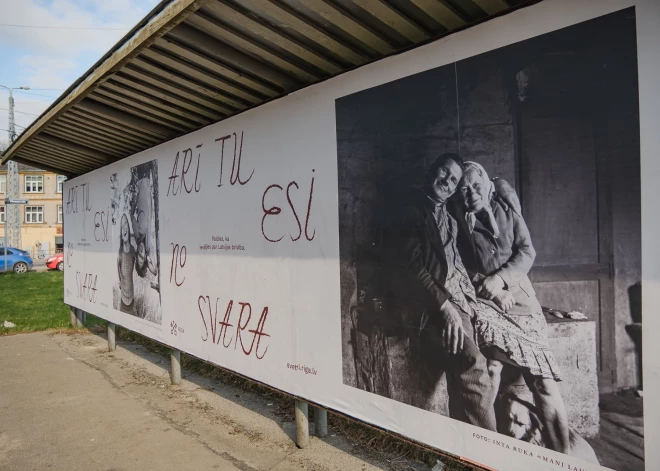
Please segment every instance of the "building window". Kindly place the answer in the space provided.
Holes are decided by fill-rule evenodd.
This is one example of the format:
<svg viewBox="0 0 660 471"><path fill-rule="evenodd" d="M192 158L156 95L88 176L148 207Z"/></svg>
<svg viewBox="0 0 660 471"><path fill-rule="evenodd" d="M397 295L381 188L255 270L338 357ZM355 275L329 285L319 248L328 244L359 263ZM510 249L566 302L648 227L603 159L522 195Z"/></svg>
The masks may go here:
<svg viewBox="0 0 660 471"><path fill-rule="evenodd" d="M6 215L5 212L5 206L0 206L0 224L4 224L5 222Z"/></svg>
<svg viewBox="0 0 660 471"><path fill-rule="evenodd" d="M25 175L25 193L43 193L43 175Z"/></svg>
<svg viewBox="0 0 660 471"><path fill-rule="evenodd" d="M58 205L58 211L57 222L61 224L63 221L63 207L62 205Z"/></svg>
<svg viewBox="0 0 660 471"><path fill-rule="evenodd" d="M5 174L1 175L0 176L0 193L6 193L6 191L7 175Z"/></svg>
<svg viewBox="0 0 660 471"><path fill-rule="evenodd" d="M44 223L43 216L43 206L25 206L25 223Z"/></svg>
<svg viewBox="0 0 660 471"><path fill-rule="evenodd" d="M58 175L57 178L57 193L62 193L63 191L63 183L67 178L67 177L62 175Z"/></svg>

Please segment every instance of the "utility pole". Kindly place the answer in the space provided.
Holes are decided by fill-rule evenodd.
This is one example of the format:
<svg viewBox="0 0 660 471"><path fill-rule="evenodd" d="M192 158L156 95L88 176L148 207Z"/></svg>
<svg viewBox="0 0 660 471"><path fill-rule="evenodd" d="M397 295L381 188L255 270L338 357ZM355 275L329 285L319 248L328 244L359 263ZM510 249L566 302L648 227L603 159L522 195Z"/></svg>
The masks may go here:
<svg viewBox="0 0 660 471"><path fill-rule="evenodd" d="M4 269L7 270L7 247L11 246L21 249L21 228L20 211L18 206L14 204L8 204L8 199L17 200L20 195L18 165L15 161L7 161L7 175L5 199L5 222L4 253ZM27 86L16 87L12 88L0 85L1 88L6 88L9 92L9 125L8 129L10 146L16 137L14 118L14 107L13 90L17 89L30 90Z"/></svg>

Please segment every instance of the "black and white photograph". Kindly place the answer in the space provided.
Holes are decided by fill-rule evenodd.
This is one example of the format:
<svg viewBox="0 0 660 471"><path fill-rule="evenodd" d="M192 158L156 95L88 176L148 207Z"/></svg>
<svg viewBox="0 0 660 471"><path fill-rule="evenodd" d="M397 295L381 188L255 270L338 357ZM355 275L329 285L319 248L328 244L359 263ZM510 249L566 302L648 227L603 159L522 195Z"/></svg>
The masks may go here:
<svg viewBox="0 0 660 471"><path fill-rule="evenodd" d="M161 324L160 272L158 206L158 162L154 160L130 168L126 174L114 173L110 178L112 194L111 211L113 250L117 255L116 280L113 287L113 307L117 310L157 324Z"/></svg>
<svg viewBox="0 0 660 471"><path fill-rule="evenodd" d="M337 99L336 103L343 378L344 384L616 470L644 470L641 341L641 220L639 110L635 8L630 8Z"/></svg>

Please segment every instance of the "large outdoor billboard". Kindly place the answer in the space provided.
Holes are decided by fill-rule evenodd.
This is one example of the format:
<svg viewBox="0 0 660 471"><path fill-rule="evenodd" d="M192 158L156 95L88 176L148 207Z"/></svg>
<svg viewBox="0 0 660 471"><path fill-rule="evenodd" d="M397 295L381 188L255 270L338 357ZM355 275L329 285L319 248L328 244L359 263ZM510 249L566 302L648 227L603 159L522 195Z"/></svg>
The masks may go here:
<svg viewBox="0 0 660 471"><path fill-rule="evenodd" d="M652 215L641 212L650 183L641 172L658 155L657 139L646 132L660 118L658 109L643 104L660 74L652 57L660 8L652 1L569 2L548 0L419 48L342 75L64 183L65 302L178 349L274 387L418 441L499 469L552 470L644 469L642 389L642 285L646 310L656 302L642 273L656 273L660 258L647 247L642 251L642 235L658 238Z"/></svg>

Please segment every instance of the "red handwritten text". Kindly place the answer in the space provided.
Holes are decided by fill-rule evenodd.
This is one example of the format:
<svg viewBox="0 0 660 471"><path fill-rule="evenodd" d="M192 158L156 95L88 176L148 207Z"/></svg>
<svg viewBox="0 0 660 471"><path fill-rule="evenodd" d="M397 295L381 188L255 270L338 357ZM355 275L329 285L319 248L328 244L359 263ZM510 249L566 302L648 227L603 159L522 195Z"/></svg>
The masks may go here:
<svg viewBox="0 0 660 471"><path fill-rule="evenodd" d="M251 179L254 174L254 168L247 179L242 180L240 175L241 169L243 142L244 133L241 131L240 148L238 146L238 137L236 133L215 139L216 142L221 141L220 174L218 187L222 186L224 162L224 155L225 141L233 137L234 141L234 148L232 166L230 178L230 183L232 186L238 183L242 186L247 184Z"/></svg>
<svg viewBox="0 0 660 471"><path fill-rule="evenodd" d="M97 242L104 242L109 241L108 231L109 225L109 212L103 211L96 211L94 218L94 237Z"/></svg>
<svg viewBox="0 0 660 471"><path fill-rule="evenodd" d="M175 196L182 191L188 194L192 193L193 191L197 193L201 190L201 182L198 182L199 170L201 158L201 151L198 155L194 181L185 180L193 160L193 152L191 148L183 150L183 160L179 175L179 166L180 152L177 152L169 180L167 196ZM198 144L195 149L200 149L203 144Z"/></svg>
<svg viewBox="0 0 660 471"><path fill-rule="evenodd" d="M218 308L219 298L215 299L214 306L209 296L198 296L198 308L204 326L205 334L201 337L204 342L210 340L215 344L221 344L225 348L229 348L233 345L235 351L239 345L244 355L249 356L254 352L254 356L258 359L263 359L269 347L261 345L262 337L271 337L264 330L269 311L268 306L264 307L254 328L248 329L253 318L251 305L247 302L236 302L241 307L235 324L231 323L234 306L234 300L229 300L222 322L218 320Z"/></svg>
<svg viewBox="0 0 660 471"><path fill-rule="evenodd" d="M173 249L172 254L172 258L170 274L170 283L174 282L177 287L180 287L185 281L185 275L179 282L178 277L178 270L179 268L183 269L185 266L187 258L187 251L186 246L179 246L179 244L171 243Z"/></svg>
<svg viewBox="0 0 660 471"><path fill-rule="evenodd" d="M77 296L80 299L86 299L90 302L96 303L96 291L97 275L90 273L86 273L76 272L76 279L78 287L78 291Z"/></svg>
<svg viewBox="0 0 660 471"><path fill-rule="evenodd" d="M261 223L262 234L264 238L270 242L276 243L282 240L285 234L282 234L278 239L268 235L265 226L266 219L270 216L276 216L280 214L282 210L279 206L273 205L267 208L266 205L266 197L270 190L277 190L282 191L283 187L277 184L272 184L266 188L262 196L262 205L263 215ZM295 242L301 238L303 231L299 217L291 198L291 190L294 186L297 191L300 187L296 181L292 181L287 185L286 192L286 197L296 222L298 233L294 236L291 232L289 235L290 239ZM315 178L312 176L310 187L304 231L305 238L309 241L313 240L315 236L315 230L309 235L309 222L312 205L314 185ZM315 173L314 168L311 173Z"/></svg>

